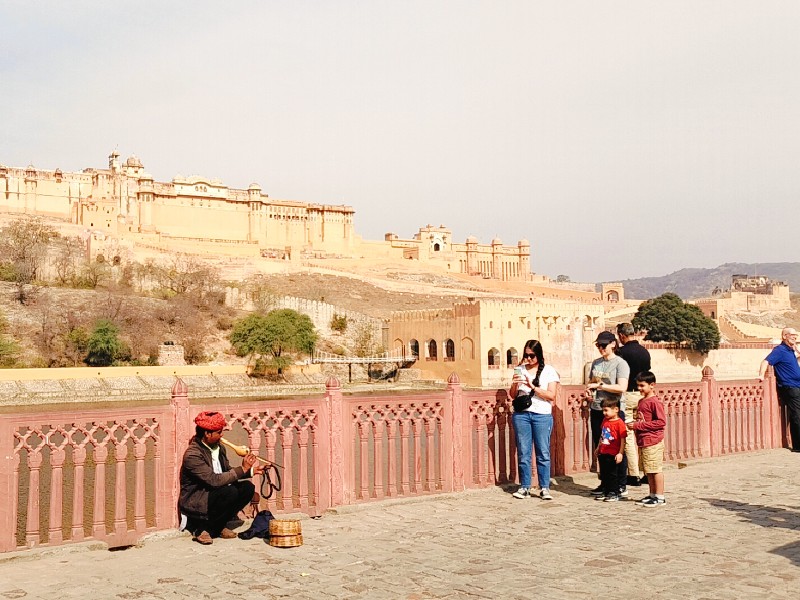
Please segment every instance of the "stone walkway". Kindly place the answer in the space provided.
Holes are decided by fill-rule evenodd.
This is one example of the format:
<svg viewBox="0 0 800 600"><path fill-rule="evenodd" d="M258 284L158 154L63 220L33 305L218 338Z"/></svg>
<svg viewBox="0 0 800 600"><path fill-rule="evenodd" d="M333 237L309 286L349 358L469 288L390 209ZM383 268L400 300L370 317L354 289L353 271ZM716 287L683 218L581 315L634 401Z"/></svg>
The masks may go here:
<svg viewBox="0 0 800 600"><path fill-rule="evenodd" d="M115 552L83 546L0 555L0 598L52 599L73 598L125 599L228 598L360 598L421 600L428 598L466 599L483 598L689 598L704 599L797 598L800 594L800 455L778 450L696 463L666 472L668 504L650 509L633 504L646 488L631 488L631 501L614 504L593 501L586 492L597 483L591 474L554 484L554 501L514 500L506 490L494 489L350 507L302 522L305 545L294 549L271 548L260 540L219 540L206 548L181 535L154 535L140 547Z"/></svg>

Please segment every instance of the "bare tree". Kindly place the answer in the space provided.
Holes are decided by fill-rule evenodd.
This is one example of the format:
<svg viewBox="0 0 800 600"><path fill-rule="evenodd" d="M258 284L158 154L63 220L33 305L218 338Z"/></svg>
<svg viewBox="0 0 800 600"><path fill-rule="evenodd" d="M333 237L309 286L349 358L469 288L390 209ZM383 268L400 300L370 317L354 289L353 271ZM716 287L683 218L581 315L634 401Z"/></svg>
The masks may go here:
<svg viewBox="0 0 800 600"><path fill-rule="evenodd" d="M108 283L111 277L111 267L104 261L94 261L86 263L81 270L80 281L81 287L85 287L91 289L95 289L99 286Z"/></svg>
<svg viewBox="0 0 800 600"><path fill-rule="evenodd" d="M274 289L263 275L259 274L247 278L244 282L244 289L245 293L252 303L254 311L265 313L276 307L276 303L277 295Z"/></svg>
<svg viewBox="0 0 800 600"><path fill-rule="evenodd" d="M78 267L86 258L86 245L78 236L71 236L57 239L54 244L54 249L56 253L56 257L53 263L55 270L55 276L57 284L62 286L69 285L75 285L78 279Z"/></svg>
<svg viewBox="0 0 800 600"><path fill-rule="evenodd" d="M7 333L8 329L8 323L1 311L0 314L0 367L10 367L14 365L20 350L19 346L16 341Z"/></svg>
<svg viewBox="0 0 800 600"><path fill-rule="evenodd" d="M38 218L21 218L0 229L0 260L10 265L13 270L13 280L16 286L15 299L21 304L26 304L35 292L33 285L37 279L38 273L45 259L49 242L58 235L54 229Z"/></svg>

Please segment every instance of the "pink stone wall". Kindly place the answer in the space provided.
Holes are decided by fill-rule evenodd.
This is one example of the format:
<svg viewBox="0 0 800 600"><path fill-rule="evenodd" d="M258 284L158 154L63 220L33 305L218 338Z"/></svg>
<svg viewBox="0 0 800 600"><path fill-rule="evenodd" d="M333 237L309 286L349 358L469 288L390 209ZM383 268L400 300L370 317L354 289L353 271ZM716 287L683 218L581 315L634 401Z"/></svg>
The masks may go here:
<svg viewBox="0 0 800 600"><path fill-rule="evenodd" d="M301 511L316 516L331 507L395 497L415 496L511 483L517 480L514 438L506 389L464 391L455 372L444 390L359 396L344 395L336 378L328 379L325 396L248 402L190 401L186 384L178 378L168 404L127 409L98 408L93 410L36 412L28 410L0 416L0 551L96 539L117 547L132 544L145 533L177 527L178 475L182 454L194 431L193 417L202 410L221 410L230 422L225 437L282 466L282 488L261 504L276 513ZM658 387L667 408L666 459L672 462L780 447L787 443L771 374L766 381L717 381L708 367L698 383L668 383ZM581 398L582 386L562 386L557 394L551 452L554 476L589 470L591 464L587 410Z"/></svg>

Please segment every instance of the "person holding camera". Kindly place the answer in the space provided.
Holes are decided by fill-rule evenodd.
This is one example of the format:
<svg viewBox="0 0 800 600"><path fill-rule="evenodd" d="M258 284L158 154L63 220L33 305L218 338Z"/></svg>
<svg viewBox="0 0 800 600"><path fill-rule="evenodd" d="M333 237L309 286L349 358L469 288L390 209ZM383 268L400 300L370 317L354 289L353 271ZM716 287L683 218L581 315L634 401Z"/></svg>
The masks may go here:
<svg viewBox="0 0 800 600"><path fill-rule="evenodd" d="M625 422L625 416L620 400L627 389L630 370L628 363L622 358L616 355L617 340L613 333L606 331L601 331L597 337L595 344L601 356L591 363L588 375L588 383L586 387L585 396L590 403L590 419L592 442L592 453L596 452L601 439L602 423L604 418L603 409L603 400L615 400L620 407L619 417ZM606 494L601 485L591 491L592 495L599 496ZM619 491L620 496L627 496L627 489L623 486ZM627 472L627 458L623 458L623 467Z"/></svg>
<svg viewBox="0 0 800 600"><path fill-rule="evenodd" d="M550 491L550 439L553 426L552 407L555 400L557 385L560 380L558 373L552 366L545 364L541 342L529 339L525 344L520 364L514 370L514 374L509 392L514 410L512 419L515 435L520 486L513 496L518 499L531 498L532 466L532 452L535 452L537 475L540 490L538 495L543 500L553 500Z"/></svg>

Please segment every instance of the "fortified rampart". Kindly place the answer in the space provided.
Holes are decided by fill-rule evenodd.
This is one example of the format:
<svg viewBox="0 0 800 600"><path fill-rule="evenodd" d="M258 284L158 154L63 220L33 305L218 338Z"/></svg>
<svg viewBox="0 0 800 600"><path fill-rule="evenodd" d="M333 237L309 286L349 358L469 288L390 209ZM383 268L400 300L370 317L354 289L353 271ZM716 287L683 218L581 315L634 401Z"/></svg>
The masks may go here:
<svg viewBox="0 0 800 600"><path fill-rule="evenodd" d="M781 281L773 281L764 276L733 275L731 287L728 291L715 290L715 295L691 301L701 309L705 316L716 320L730 313L741 312L765 312L791 310L790 290L788 285Z"/></svg>
<svg viewBox="0 0 800 600"><path fill-rule="evenodd" d="M565 384L582 382L583 364L591 357L591 344L604 325L602 304L588 304L576 302L532 298L528 299L481 299L456 305L452 310L438 309L394 312L389 320L388 335L392 349L403 348L410 355L419 355L418 367L430 378L444 380L447 369L457 369L464 384L485 387L509 384L511 366L517 364L526 339L538 339L543 343L547 360L558 369Z"/></svg>
<svg viewBox="0 0 800 600"><path fill-rule="evenodd" d="M354 232L354 211L351 206L318 204L270 198L256 182L245 190L229 188L219 180L198 176L176 176L169 182L157 182L147 173L138 157L132 155L123 164L115 151L109 157L107 169L88 168L79 173L38 169L31 165L24 169L0 165L0 212L47 216L81 226L98 238L106 235L135 240L167 252L181 251L207 254L215 251L235 256L284 260L337 257L412 259L436 262L447 271L506 281L528 281L532 279L529 241L521 240L514 246L506 246L497 238L487 245L470 236L464 244L453 243L451 231L443 226L424 226L410 239L401 239L395 234L387 234L382 242L363 241Z"/></svg>

